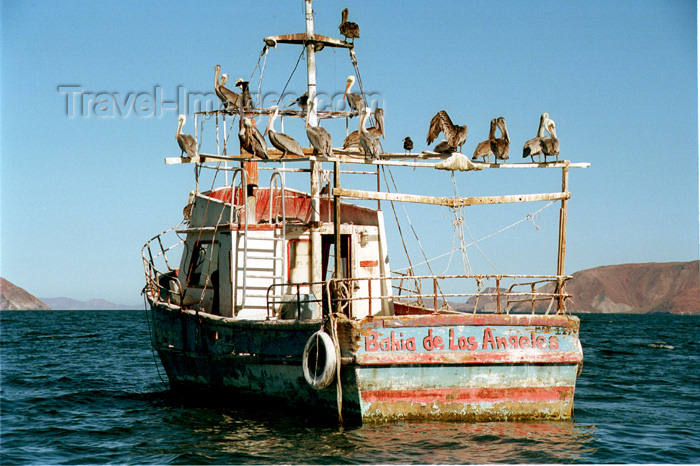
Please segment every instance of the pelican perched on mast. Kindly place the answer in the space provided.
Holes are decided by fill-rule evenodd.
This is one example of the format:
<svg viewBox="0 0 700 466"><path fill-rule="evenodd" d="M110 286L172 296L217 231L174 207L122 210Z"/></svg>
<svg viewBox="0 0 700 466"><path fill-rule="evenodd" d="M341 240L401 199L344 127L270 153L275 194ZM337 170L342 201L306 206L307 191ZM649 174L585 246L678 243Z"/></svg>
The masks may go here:
<svg viewBox="0 0 700 466"><path fill-rule="evenodd" d="M545 121L550 118L548 113L542 113L536 137L529 140L524 144L523 151L523 158L530 157L532 162L534 162L534 155L541 155L537 158L541 161L542 147L542 141L544 137L545 125Z"/></svg>
<svg viewBox="0 0 700 466"><path fill-rule="evenodd" d="M359 94L355 94L350 92L356 80L355 76L349 75L346 81L346 86L344 96L347 100L348 103L354 114L359 114L364 107L364 102L363 97Z"/></svg>
<svg viewBox="0 0 700 466"><path fill-rule="evenodd" d="M221 100L224 105L226 111L235 111L238 107L240 95L236 93L225 87L225 85L228 81L229 78L227 74L223 73L221 77L219 85L215 87L215 91Z"/></svg>
<svg viewBox="0 0 700 466"><path fill-rule="evenodd" d="M457 148L461 149L466 140L468 130L466 125L454 125L446 112L441 109L431 120L427 137L427 144L431 144L437 137L442 132L445 136L447 140L446 145L440 146L441 152L448 152L448 148L450 152L454 152Z"/></svg>
<svg viewBox="0 0 700 466"><path fill-rule="evenodd" d="M376 125L366 130L373 134L380 135L385 139L384 114L383 109L377 108L374 113L374 117L376 121ZM343 143L343 149L359 149L360 145L359 129L351 133L346 137Z"/></svg>
<svg viewBox="0 0 700 466"><path fill-rule="evenodd" d="M542 152L546 161L547 156L556 156L556 160L558 161L558 156L560 152L560 148L559 141L556 134L556 130L554 121L546 117L545 123L545 127L546 131L550 134L550 138L544 137L542 140Z"/></svg>
<svg viewBox="0 0 700 466"><path fill-rule="evenodd" d="M246 109L252 107L252 98L249 92L249 81L244 81L242 78L238 78L236 82L236 86L241 88L242 92L241 96L242 100L243 108Z"/></svg>
<svg viewBox="0 0 700 466"><path fill-rule="evenodd" d="M286 157L288 153L289 153L304 157L303 151L299 143L291 137L283 133L276 132L274 129L274 122L279 113L279 109L277 106L269 107L275 110L269 119L265 134L269 139L273 146L282 152L282 157Z"/></svg>
<svg viewBox="0 0 700 466"><path fill-rule="evenodd" d="M183 134L181 131L184 124L186 120L186 116L184 114L180 114L178 119L179 121L177 130L176 135L176 139L178 144L181 149L181 157L185 152L187 155L187 157L192 158L197 155L197 147L196 142L192 136L188 134Z"/></svg>
<svg viewBox="0 0 700 466"><path fill-rule="evenodd" d="M501 132L501 138L495 138L495 129L491 131L490 140L490 147L491 151L494 155L496 162L499 160L508 160L509 146L510 141L504 117L499 117L496 119L492 120L492 125L495 123Z"/></svg>
<svg viewBox="0 0 700 466"><path fill-rule="evenodd" d="M333 157L334 155L332 151L332 140L330 135L327 130L319 126L311 126L309 123L309 116L317 104L315 97L314 100L310 102L307 114L305 127L308 139L314 150L314 155L320 154L326 157Z"/></svg>
<svg viewBox="0 0 700 466"><path fill-rule="evenodd" d="M347 39L353 39L353 44L355 38L360 38L360 28L356 23L347 21L349 13L348 7L342 10L341 17L341 22L339 26L339 30L341 35L345 36L345 40L347 43Z"/></svg>
<svg viewBox="0 0 700 466"><path fill-rule="evenodd" d="M257 128L256 121L244 116L242 103L239 103L239 113L240 117L239 122L239 133L238 133L241 150L244 149L251 154L262 159L268 159L268 152L267 145L264 138Z"/></svg>
<svg viewBox="0 0 700 466"><path fill-rule="evenodd" d="M371 112L370 107L364 108L360 119L359 128L359 142L366 156L376 159L382 151L379 135L369 131L365 127L366 120Z"/></svg>

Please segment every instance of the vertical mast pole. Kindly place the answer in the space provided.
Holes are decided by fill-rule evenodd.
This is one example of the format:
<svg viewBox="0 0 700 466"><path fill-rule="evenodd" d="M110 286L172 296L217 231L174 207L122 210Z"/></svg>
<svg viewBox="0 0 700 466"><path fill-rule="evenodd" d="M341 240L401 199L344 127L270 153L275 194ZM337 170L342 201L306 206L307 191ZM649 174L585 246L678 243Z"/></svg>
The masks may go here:
<svg viewBox="0 0 700 466"><path fill-rule="evenodd" d="M557 283L557 291L559 295L558 304L558 311L564 311L564 300L561 296L564 291L564 282L563 278L564 274L565 255L566 243L567 208L567 199L562 199L561 202L559 224L559 239L557 265L557 274L558 278ZM562 168L562 192L564 193L568 192L568 187L569 169L568 164Z"/></svg>
<svg viewBox="0 0 700 466"><path fill-rule="evenodd" d="M311 188L310 186L312 216L311 221L311 281L317 283L322 281L322 264L321 260L322 250L322 245L320 229L320 163L316 161L315 157L310 157ZM307 65L307 82L309 103L314 102L316 98L315 44L311 41L306 43ZM305 13L306 35L307 40L314 39L314 25L312 0L305 0ZM309 112L308 119L309 125L316 126L317 122L316 105L309 105ZM320 284L312 286L312 292L318 300L322 298L322 288Z"/></svg>

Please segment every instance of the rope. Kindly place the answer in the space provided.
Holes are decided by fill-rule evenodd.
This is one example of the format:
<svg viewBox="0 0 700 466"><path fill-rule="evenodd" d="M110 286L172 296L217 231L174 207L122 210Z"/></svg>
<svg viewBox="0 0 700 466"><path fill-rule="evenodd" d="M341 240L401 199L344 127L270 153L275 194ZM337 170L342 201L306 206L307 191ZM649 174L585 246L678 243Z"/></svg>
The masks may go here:
<svg viewBox="0 0 700 466"><path fill-rule="evenodd" d="M529 214L525 217L497 231L483 237L475 241L467 225L465 224L472 240L471 242L465 245L465 249L471 246L477 246L477 244L496 235L512 228L525 221L532 221L534 225L533 218L547 208L553 205L557 201L552 201L537 211ZM396 269L397 272L405 270L410 270L414 267L423 265L427 262L431 262L454 253L459 248L456 248L445 253L434 257L428 261L415 264L415 265L399 269ZM539 229L539 228L535 223L535 227Z"/></svg>
<svg viewBox="0 0 700 466"><path fill-rule="evenodd" d="M283 97L287 87L292 78L295 73L298 66L302 57L303 57L305 50L306 52L306 47L303 47L292 72L289 77L283 89L277 102L277 105L279 105Z"/></svg>
<svg viewBox="0 0 700 466"><path fill-rule="evenodd" d="M144 292L142 292L144 298L145 312L145 316L151 341L152 343L154 338L152 332L151 323L148 317L148 304L146 299L145 290L144 288ZM168 389L168 385L163 378L161 374L159 366L156 358L155 351L151 343L151 350L154 363L160 380L166 390Z"/></svg>
<svg viewBox="0 0 700 466"><path fill-rule="evenodd" d="M337 329L337 316L336 318L333 312L330 315L332 337L334 344L336 356L336 382L337 404L339 424L343 424L342 409L343 399L341 379L341 355Z"/></svg>

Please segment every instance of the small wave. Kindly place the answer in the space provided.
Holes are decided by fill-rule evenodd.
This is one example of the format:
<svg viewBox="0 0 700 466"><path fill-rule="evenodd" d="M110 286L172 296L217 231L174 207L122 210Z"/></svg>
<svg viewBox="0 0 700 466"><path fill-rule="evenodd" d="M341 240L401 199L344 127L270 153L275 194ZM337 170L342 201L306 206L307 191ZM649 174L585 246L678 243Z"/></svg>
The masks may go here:
<svg viewBox="0 0 700 466"><path fill-rule="evenodd" d="M658 349L664 349L673 350L676 348L675 347L663 341L656 341L658 342L654 342L647 345L649 348Z"/></svg>

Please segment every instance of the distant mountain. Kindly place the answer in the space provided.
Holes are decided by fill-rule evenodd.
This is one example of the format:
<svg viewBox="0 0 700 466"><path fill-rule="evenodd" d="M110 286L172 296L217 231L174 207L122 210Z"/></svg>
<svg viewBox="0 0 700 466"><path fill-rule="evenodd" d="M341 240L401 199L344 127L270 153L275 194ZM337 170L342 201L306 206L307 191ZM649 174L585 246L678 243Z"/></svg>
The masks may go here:
<svg viewBox="0 0 700 466"><path fill-rule="evenodd" d="M588 269L574 273L566 286L566 291L573 296L567 303L567 309L573 313L636 313L667 312L675 314L700 314L700 261L685 262L628 264L605 266ZM478 310L496 310L495 298L479 298ZM474 310L475 299L471 298L466 304L453 305L456 309ZM516 312L527 312L530 308L530 303L523 303L514 308ZM536 308L541 311L547 307L549 302L538 302ZM553 290L553 284L539 289L544 292Z"/></svg>
<svg viewBox="0 0 700 466"><path fill-rule="evenodd" d="M47 310L51 309L49 305L46 304L23 289L0 277L0 310Z"/></svg>
<svg viewBox="0 0 700 466"><path fill-rule="evenodd" d="M132 306L116 304L102 299L94 299L86 301L81 301L59 296L58 298L42 298L43 301L49 305L52 309L59 310L121 310L142 309L144 305L136 306Z"/></svg>

